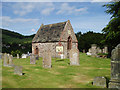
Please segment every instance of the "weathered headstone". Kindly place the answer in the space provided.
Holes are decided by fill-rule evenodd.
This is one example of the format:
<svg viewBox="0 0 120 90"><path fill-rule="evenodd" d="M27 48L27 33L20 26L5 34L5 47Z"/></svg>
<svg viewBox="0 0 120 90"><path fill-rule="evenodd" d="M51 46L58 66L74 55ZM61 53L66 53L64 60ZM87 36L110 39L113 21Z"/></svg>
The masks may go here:
<svg viewBox="0 0 120 90"><path fill-rule="evenodd" d="M21 75L23 75L22 70L23 69L22 66L14 66L14 74Z"/></svg>
<svg viewBox="0 0 120 90"><path fill-rule="evenodd" d="M14 66L13 62L13 58L12 55L8 55L9 61L9 66Z"/></svg>
<svg viewBox="0 0 120 90"><path fill-rule="evenodd" d="M20 58L18 53L17 55L17 59L19 59Z"/></svg>
<svg viewBox="0 0 120 90"><path fill-rule="evenodd" d="M83 53L85 53L85 49L83 49Z"/></svg>
<svg viewBox="0 0 120 90"><path fill-rule="evenodd" d="M108 47L106 45L104 48L104 53L108 53Z"/></svg>
<svg viewBox="0 0 120 90"><path fill-rule="evenodd" d="M72 48L70 51L69 57L70 59L70 65L80 65L79 60L79 50L75 48Z"/></svg>
<svg viewBox="0 0 120 90"><path fill-rule="evenodd" d="M43 67L46 68L51 68L52 64L51 66L51 54L50 50L45 50L43 53Z"/></svg>
<svg viewBox="0 0 120 90"><path fill-rule="evenodd" d="M101 51L100 47L97 47L97 53L102 53L102 49Z"/></svg>
<svg viewBox="0 0 120 90"><path fill-rule="evenodd" d="M4 66L8 66L9 65L9 61L8 56L5 52L4 57Z"/></svg>
<svg viewBox="0 0 120 90"><path fill-rule="evenodd" d="M91 47L91 54L94 56L98 55L97 54L97 45L96 44L92 44Z"/></svg>
<svg viewBox="0 0 120 90"><path fill-rule="evenodd" d="M104 77L95 77L93 81L93 85L98 86L102 86L100 87L106 88L107 86L106 82L106 78Z"/></svg>
<svg viewBox="0 0 120 90"><path fill-rule="evenodd" d="M36 59L35 55L32 54L30 57L30 64L36 64Z"/></svg>
<svg viewBox="0 0 120 90"><path fill-rule="evenodd" d="M117 44L117 48L116 46L114 50L113 48L111 55L112 55L111 58L111 79L109 84L109 88L116 88L120 89L120 43L118 46Z"/></svg>

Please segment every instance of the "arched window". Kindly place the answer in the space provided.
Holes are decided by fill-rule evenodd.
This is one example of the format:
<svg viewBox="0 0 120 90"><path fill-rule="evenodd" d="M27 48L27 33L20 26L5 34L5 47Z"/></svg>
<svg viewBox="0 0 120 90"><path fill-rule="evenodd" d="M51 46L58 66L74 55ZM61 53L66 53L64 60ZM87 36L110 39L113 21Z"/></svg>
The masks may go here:
<svg viewBox="0 0 120 90"><path fill-rule="evenodd" d="M67 43L67 48L69 51L72 47L72 39L69 35Z"/></svg>
<svg viewBox="0 0 120 90"><path fill-rule="evenodd" d="M34 54L37 55L38 55L39 50L37 46L36 47L34 50Z"/></svg>

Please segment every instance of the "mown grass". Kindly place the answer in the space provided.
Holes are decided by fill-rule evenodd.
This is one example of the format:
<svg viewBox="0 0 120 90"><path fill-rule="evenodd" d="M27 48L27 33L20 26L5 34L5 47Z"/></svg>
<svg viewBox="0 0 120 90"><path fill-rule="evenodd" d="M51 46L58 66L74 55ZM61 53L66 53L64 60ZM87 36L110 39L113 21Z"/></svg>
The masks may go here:
<svg viewBox="0 0 120 90"><path fill-rule="evenodd" d="M97 76L103 76L109 78L110 78L110 59L102 59L88 56L82 53L80 53L80 66L71 66L70 67L69 62L70 64L69 59L57 59L53 58L52 61L52 68L50 69L46 69L42 67L42 58L41 58L38 60L37 60L35 65L31 65L30 63L30 59L29 58L25 59L14 59L14 63L15 65L19 65L23 66L23 73L26 73L22 76L19 76L14 74L14 68L6 67L3 66L2 71L2 87L5 88L100 88L92 85L93 78Z"/></svg>

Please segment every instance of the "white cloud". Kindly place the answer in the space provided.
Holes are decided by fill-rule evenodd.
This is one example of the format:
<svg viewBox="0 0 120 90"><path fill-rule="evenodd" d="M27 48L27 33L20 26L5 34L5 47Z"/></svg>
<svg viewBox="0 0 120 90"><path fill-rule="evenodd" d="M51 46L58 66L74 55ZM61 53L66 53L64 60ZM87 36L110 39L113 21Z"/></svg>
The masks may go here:
<svg viewBox="0 0 120 90"><path fill-rule="evenodd" d="M14 19L8 16L2 16L1 18L0 16L0 20L2 20L2 24L4 27L13 26L16 24L19 25L24 24L23 25L29 24L33 24L34 25L39 24L39 19L30 19L18 18L14 18ZM20 27L21 26L19 26L19 27Z"/></svg>
<svg viewBox="0 0 120 90"><path fill-rule="evenodd" d="M109 2L113 0L111 0L92 0L89 2Z"/></svg>
<svg viewBox="0 0 120 90"><path fill-rule="evenodd" d="M59 12L58 10L57 14L71 14L80 13L87 12L87 7L79 8L74 7L76 6L71 6L67 3L63 3L60 7Z"/></svg>
<svg viewBox="0 0 120 90"><path fill-rule="evenodd" d="M45 15L49 15L55 8L45 8L45 9L41 11L41 14Z"/></svg>
<svg viewBox="0 0 120 90"><path fill-rule="evenodd" d="M49 3L40 2L42 3L34 3L36 2L30 3L32 2L26 3L25 2L23 3L24 2L20 3L22 2L13 4L13 13L17 15L23 16L27 14L32 12L32 11L36 10L42 14L44 15L48 15L54 10L54 6L53 3L49 2Z"/></svg>
<svg viewBox="0 0 120 90"><path fill-rule="evenodd" d="M93 1L98 2L110 2L112 0L5 0L2 2L89 2ZM116 0L118 1L120 0Z"/></svg>

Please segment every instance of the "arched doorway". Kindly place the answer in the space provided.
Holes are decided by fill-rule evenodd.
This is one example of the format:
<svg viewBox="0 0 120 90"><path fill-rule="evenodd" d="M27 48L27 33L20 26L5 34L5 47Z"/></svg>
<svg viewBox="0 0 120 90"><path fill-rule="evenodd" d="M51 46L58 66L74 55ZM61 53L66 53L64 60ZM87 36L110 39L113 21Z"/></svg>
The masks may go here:
<svg viewBox="0 0 120 90"><path fill-rule="evenodd" d="M34 50L34 54L37 55L38 55L39 50L37 46L36 47Z"/></svg>
<svg viewBox="0 0 120 90"><path fill-rule="evenodd" d="M72 39L69 35L67 43L67 48L69 51L72 47Z"/></svg>

